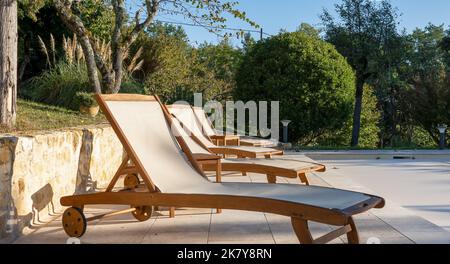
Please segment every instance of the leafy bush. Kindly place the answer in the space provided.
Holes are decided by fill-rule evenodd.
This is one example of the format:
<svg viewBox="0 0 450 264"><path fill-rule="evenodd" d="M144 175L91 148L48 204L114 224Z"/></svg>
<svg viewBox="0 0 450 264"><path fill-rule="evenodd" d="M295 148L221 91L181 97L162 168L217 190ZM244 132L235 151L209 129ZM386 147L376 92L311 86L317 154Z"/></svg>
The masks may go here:
<svg viewBox="0 0 450 264"><path fill-rule="evenodd" d="M60 106L72 109L77 110L79 106L74 99L77 92L88 92L91 86L88 79L87 70L84 63L76 64L69 64L65 62L60 62L54 66L54 67L38 76L34 77L25 83L24 88L24 95L34 101L41 102L53 105Z"/></svg>
<svg viewBox="0 0 450 264"><path fill-rule="evenodd" d="M89 107L96 106L98 105L92 93L82 92L77 92L75 98L75 102L80 106Z"/></svg>
<svg viewBox="0 0 450 264"><path fill-rule="evenodd" d="M274 37L267 39L252 46L244 58L236 76L237 86L234 99L248 101L280 101L280 118L292 120L290 127L290 136L293 141L298 141L302 144L307 144L328 131L341 129L351 116L355 86L355 79L353 71L343 56L339 54L333 46L315 37L309 36L303 32L296 32L292 33L282 33Z"/></svg>
<svg viewBox="0 0 450 264"><path fill-rule="evenodd" d="M197 50L190 46L182 30L178 28L168 27L157 25L157 28L153 28L151 36L145 35L141 36L135 44L144 48L143 54L144 64L142 68L146 75L144 79L145 93L159 95L164 102L171 103L180 100L191 101L195 92L203 93L204 99L222 99L216 96L222 95L227 86L226 82L217 78L215 73L205 62L201 60Z"/></svg>
<svg viewBox="0 0 450 264"><path fill-rule="evenodd" d="M362 148L377 148L380 140L380 129L379 125L381 118L381 112L378 108L377 103L378 101L371 86L366 85L364 89L362 106L360 138L359 147ZM351 116L344 124L342 129L330 131L317 139L314 143L322 146L335 147L350 146L353 123Z"/></svg>
<svg viewBox="0 0 450 264"><path fill-rule="evenodd" d="M202 64L203 64L214 73L217 79L223 81L224 86L222 90L223 95L224 99L230 99L226 97L231 97L232 93L236 86L235 76L243 55L243 50L233 47L228 39L224 39L217 45L205 43L201 44L197 49L198 54L198 58Z"/></svg>

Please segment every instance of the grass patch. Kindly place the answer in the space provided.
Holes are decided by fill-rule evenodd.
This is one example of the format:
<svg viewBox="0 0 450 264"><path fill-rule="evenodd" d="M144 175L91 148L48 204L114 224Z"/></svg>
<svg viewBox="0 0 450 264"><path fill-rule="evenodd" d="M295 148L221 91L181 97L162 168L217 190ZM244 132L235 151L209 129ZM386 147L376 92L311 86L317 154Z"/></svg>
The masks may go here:
<svg viewBox="0 0 450 264"><path fill-rule="evenodd" d="M105 117L101 114L94 118L82 114L77 111L69 110L61 107L57 107L39 103L27 101L19 99L17 105L17 116L16 129L10 130L4 128L0 128L0 133L16 133L34 131L38 131L58 129L81 126L91 125L105 123L106 121Z"/></svg>

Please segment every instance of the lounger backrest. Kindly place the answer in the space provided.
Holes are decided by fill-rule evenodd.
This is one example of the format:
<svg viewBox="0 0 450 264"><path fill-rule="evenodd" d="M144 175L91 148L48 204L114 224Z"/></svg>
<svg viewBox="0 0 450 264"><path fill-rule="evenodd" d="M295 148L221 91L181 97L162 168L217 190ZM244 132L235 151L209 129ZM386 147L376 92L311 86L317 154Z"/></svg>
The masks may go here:
<svg viewBox="0 0 450 264"><path fill-rule="evenodd" d="M201 128L201 124L199 124L198 120L194 113L192 109L189 105L181 105L173 105L169 106L169 110L171 114L175 116L182 124L185 128L193 134L204 146L208 148L212 148L216 147L203 133Z"/></svg>
<svg viewBox="0 0 450 264"><path fill-rule="evenodd" d="M205 112L203 108L199 107L192 107L194 113L200 122L200 123L202 126L203 130L208 136L212 136L216 135L216 132L213 130L212 125L210 121L207 117Z"/></svg>
<svg viewBox="0 0 450 264"><path fill-rule="evenodd" d="M176 130L177 135L183 138L191 152L195 154L211 154L210 152L199 145L192 137L188 135L188 132L184 130L177 118L173 118L173 125Z"/></svg>
<svg viewBox="0 0 450 264"><path fill-rule="evenodd" d="M142 100L138 101L134 100L104 100L107 109L103 110L111 122L111 116L116 126L116 133L123 135L122 144L126 144L132 148L135 157L140 165L150 177L154 185L162 192L168 193L193 186L200 186L209 183L207 179L201 176L192 166L187 159L172 133L159 102L152 100Z"/></svg>

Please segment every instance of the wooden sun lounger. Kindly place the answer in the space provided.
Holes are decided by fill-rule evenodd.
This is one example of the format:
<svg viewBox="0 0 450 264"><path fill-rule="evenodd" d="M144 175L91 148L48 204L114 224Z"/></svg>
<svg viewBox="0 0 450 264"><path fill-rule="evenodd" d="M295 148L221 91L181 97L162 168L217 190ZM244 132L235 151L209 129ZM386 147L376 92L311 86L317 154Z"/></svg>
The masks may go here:
<svg viewBox="0 0 450 264"><path fill-rule="evenodd" d="M273 140L263 139L255 137L246 137L238 135L234 135L224 134L214 129L212 124L208 118L203 108L199 107L192 107L192 111L193 111L196 117L204 132L216 145L221 146L240 146L263 147L275 147L279 144Z"/></svg>
<svg viewBox="0 0 450 264"><path fill-rule="evenodd" d="M326 169L325 165L314 162L312 159L305 157L300 160L297 160L285 158L261 159L231 159L227 158L219 160L216 155L200 145L193 134L188 129L184 129L178 119L173 118L173 124L176 129L177 135L181 137L187 145L189 149L199 163L204 171L217 171L218 166L222 166L220 171L227 171L240 172L244 175L251 173L266 174L269 183L276 183L276 177L299 178L303 184L309 185L309 182L306 176L306 173L313 172L324 172ZM219 181L221 176L216 173L216 181Z"/></svg>
<svg viewBox="0 0 450 264"><path fill-rule="evenodd" d="M110 190L105 192L71 196L61 198L62 206L72 206L64 212L62 219L64 230L70 237L80 237L85 233L87 222L104 217L131 212L138 221L147 221L151 216L154 206L205 208L216 208L271 213L290 217L294 231L301 243L325 243L346 234L349 243L358 243L359 239L353 216L373 208L382 208L385 202L382 198L366 194L323 187L280 184L276 185L241 183L212 183L205 176L182 139L178 138L178 142L171 133L171 116L163 110L157 97L120 94L122 95L98 95L97 99L102 110L109 121L128 154L131 164L124 162L110 184L114 186L121 175L126 175L131 171L136 171L143 183L138 189L127 189L116 192ZM130 209L97 216L86 219L83 213L84 206L98 204L121 205L129 205ZM340 228L314 240L308 227L308 221L312 221L340 227Z"/></svg>
<svg viewBox="0 0 450 264"><path fill-rule="evenodd" d="M198 142L201 146L208 149L213 153L218 155L229 156L236 156L239 158L260 158L258 157L272 158L273 156L282 155L284 154L282 150L278 150L273 148L267 148L247 146L219 146L215 145L209 137L203 133L202 128L196 116L193 111L189 105L183 105L179 104L177 105L173 105L167 106L170 113L174 116L194 135Z"/></svg>

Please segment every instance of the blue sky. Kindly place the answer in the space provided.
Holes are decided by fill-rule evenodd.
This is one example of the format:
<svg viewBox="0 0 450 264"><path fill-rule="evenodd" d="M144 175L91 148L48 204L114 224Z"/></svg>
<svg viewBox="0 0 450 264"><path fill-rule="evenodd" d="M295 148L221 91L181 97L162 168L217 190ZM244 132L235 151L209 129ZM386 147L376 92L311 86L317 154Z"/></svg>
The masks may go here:
<svg viewBox="0 0 450 264"><path fill-rule="evenodd" d="M272 34L277 34L282 28L292 32L303 22L309 23L316 26L320 26L320 21L319 17L324 7L331 11L334 10L334 4L339 3L339 0L240 0L239 9L245 11L248 17L263 27L265 32ZM440 24L444 23L447 27L450 26L450 0L391 0L392 4L397 7L402 15L400 19L401 27L406 28L409 32L418 27L424 27L430 22L436 24ZM214 43L218 41L218 37L202 28L198 28L185 26L187 32L190 40L194 43L201 43L205 41ZM230 27L250 29L248 25L240 21L231 18L226 24ZM161 20L183 22L183 18L165 15L157 18ZM138 0L128 0L130 4ZM254 37L260 37L256 33Z"/></svg>

